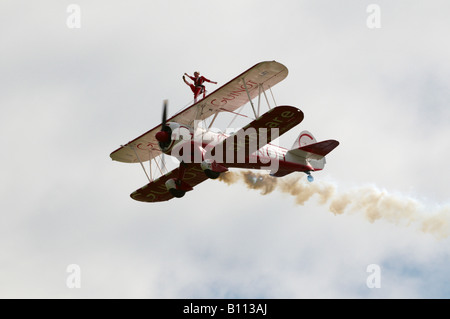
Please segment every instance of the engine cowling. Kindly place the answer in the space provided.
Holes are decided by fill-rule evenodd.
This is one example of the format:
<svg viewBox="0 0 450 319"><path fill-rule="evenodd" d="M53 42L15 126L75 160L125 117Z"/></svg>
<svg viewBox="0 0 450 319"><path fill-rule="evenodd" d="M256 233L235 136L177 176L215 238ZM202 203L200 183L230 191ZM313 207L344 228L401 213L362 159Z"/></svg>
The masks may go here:
<svg viewBox="0 0 450 319"><path fill-rule="evenodd" d="M170 122L165 124L162 128L162 130L156 133L155 137L158 142L160 148L165 154L171 151L175 145L183 141L189 140L193 135L193 130L191 127L174 122Z"/></svg>

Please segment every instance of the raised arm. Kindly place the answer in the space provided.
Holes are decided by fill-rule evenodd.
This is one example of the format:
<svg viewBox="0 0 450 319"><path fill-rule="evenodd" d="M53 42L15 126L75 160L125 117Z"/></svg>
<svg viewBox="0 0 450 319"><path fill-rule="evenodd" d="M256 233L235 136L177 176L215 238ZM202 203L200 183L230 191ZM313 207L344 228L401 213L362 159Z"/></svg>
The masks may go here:
<svg viewBox="0 0 450 319"><path fill-rule="evenodd" d="M213 81L210 80L204 77L203 76L204 81L214 84L217 84L217 82Z"/></svg>
<svg viewBox="0 0 450 319"><path fill-rule="evenodd" d="M188 77L193 81L195 81L195 77L191 76L186 73L183 74Z"/></svg>

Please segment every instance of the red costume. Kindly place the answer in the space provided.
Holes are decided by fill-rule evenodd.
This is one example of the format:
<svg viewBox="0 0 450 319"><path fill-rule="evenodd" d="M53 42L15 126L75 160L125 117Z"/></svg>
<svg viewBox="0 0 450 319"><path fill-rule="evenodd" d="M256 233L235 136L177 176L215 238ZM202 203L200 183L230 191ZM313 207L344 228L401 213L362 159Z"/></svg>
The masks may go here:
<svg viewBox="0 0 450 319"><path fill-rule="evenodd" d="M217 84L217 82L212 81L208 79L203 76L194 77L187 74L186 75L195 83L188 83L185 79L185 83L190 86L191 89L194 94L194 100L196 100L199 94L203 92L203 97L205 97L206 90L204 85L202 84L205 82L214 83L212 84Z"/></svg>

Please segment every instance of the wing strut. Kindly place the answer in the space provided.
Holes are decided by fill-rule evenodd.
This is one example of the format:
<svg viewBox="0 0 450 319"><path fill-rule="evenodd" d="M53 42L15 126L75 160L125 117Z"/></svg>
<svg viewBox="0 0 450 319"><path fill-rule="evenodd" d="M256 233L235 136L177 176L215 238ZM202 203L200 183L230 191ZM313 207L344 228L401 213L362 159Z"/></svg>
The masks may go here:
<svg viewBox="0 0 450 319"><path fill-rule="evenodd" d="M208 130L211 129L211 128L217 117L219 113L219 109L218 112L217 110L211 122L208 127Z"/></svg>
<svg viewBox="0 0 450 319"><path fill-rule="evenodd" d="M258 117L255 110L251 97L246 84L245 79L243 76L242 81L243 81L245 90L247 94L248 98L253 110L254 116L255 114L255 120Z"/></svg>
<svg viewBox="0 0 450 319"><path fill-rule="evenodd" d="M277 104L275 100L274 96L271 89L270 85L268 85L270 91L274 102L275 106L277 106Z"/></svg>
<svg viewBox="0 0 450 319"><path fill-rule="evenodd" d="M152 166L151 164L152 160L150 160L149 163L149 168L150 178L153 182ZM149 158L153 157L151 155L151 153L152 153L150 149L149 150Z"/></svg>
<svg viewBox="0 0 450 319"><path fill-rule="evenodd" d="M230 111L223 109L220 110L224 111L235 114L235 115L231 121L228 125L227 128L231 127L232 124L236 119L238 115L240 116L249 118L249 117L243 114L240 114L240 113L244 107L246 105L244 105L236 112Z"/></svg>
<svg viewBox="0 0 450 319"><path fill-rule="evenodd" d="M269 109L269 110L271 109L270 104L265 91L262 84L260 84L260 86L265 97L266 102ZM275 105L276 107L276 102Z"/></svg>
<svg viewBox="0 0 450 319"><path fill-rule="evenodd" d="M154 161L157 167L158 168L161 175L164 175L163 169L165 169L165 163L162 158L162 155L160 159L161 167L158 163L157 159L155 157ZM162 167L164 168L161 168Z"/></svg>
<svg viewBox="0 0 450 319"><path fill-rule="evenodd" d="M258 110L257 114L259 118L260 110L261 94L261 90L263 90L262 84L259 84L258 87Z"/></svg>
<svg viewBox="0 0 450 319"><path fill-rule="evenodd" d="M138 153L136 151L134 146L130 145L128 145L134 152L139 161L141 166L144 171L145 175L146 175L148 180L150 181L148 182L152 182L152 181L149 176L142 162L139 157Z"/></svg>
<svg viewBox="0 0 450 319"><path fill-rule="evenodd" d="M156 156L154 157L151 150L149 150L150 156L149 154L149 158L152 158L149 161L149 166L150 178L152 182L154 180L153 175L157 175L158 173L158 172L155 168L153 173L152 165L153 160L154 161L159 171L159 173L161 176L165 174L164 173L163 171L165 168L164 153L161 154L160 160L161 166L158 163Z"/></svg>

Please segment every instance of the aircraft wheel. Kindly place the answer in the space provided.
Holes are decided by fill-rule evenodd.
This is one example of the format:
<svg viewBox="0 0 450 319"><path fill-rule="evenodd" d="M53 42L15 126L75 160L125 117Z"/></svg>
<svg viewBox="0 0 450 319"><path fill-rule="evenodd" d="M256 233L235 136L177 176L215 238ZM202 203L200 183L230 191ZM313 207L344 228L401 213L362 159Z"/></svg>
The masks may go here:
<svg viewBox="0 0 450 319"><path fill-rule="evenodd" d="M211 179L217 179L220 175L222 173L218 172L215 172L211 170L207 169L204 171L206 176Z"/></svg>
<svg viewBox="0 0 450 319"><path fill-rule="evenodd" d="M184 196L186 192L186 191L175 189L171 189L169 190L172 195L177 198L180 198Z"/></svg>

